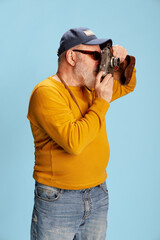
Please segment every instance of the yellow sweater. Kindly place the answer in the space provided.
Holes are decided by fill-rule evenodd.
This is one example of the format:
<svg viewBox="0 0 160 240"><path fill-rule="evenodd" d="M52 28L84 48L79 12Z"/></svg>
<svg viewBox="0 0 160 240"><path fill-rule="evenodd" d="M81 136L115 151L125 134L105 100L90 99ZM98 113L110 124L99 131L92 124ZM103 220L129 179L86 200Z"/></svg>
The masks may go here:
<svg viewBox="0 0 160 240"><path fill-rule="evenodd" d="M33 176L36 181L46 185L69 190L78 190L93 187L105 181L107 177L106 169L109 159L110 153L106 130L105 117L110 105L107 101L99 98L94 98L93 92L89 91L85 88L75 87L69 87L74 95L79 105L82 112L85 115L83 119L77 106L71 97L68 91L63 84L50 77L49 78L39 83L33 90L30 100L28 114L27 116L30 121L35 145L35 164ZM133 91L136 84L136 70L134 69L130 83L126 86L122 86L114 79L113 94L112 101Z"/></svg>

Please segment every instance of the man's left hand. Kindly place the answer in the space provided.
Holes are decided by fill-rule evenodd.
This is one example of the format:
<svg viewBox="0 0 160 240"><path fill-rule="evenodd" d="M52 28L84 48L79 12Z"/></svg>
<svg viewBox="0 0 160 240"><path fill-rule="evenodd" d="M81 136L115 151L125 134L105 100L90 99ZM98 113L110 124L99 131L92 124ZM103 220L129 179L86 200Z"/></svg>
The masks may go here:
<svg viewBox="0 0 160 240"><path fill-rule="evenodd" d="M120 63L122 63L125 59L128 54L126 49L123 47L119 45L114 45L116 46L112 46L112 53L114 57L119 58L120 58Z"/></svg>

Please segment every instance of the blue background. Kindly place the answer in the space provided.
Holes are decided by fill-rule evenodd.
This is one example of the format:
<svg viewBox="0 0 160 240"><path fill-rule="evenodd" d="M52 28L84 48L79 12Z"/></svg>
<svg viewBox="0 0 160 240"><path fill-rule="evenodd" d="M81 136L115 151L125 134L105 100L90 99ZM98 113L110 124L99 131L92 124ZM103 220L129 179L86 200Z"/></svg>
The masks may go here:
<svg viewBox="0 0 160 240"><path fill-rule="evenodd" d="M130 55L136 56L137 84L134 92L112 103L106 117L108 135L111 151L110 161L107 169L108 175L107 183L109 191L110 201L108 221L107 239L112 240L160 240L160 106L160 96L159 92L160 86L159 70L160 52L160 0L110 1L100 0L62 1L46 0L0 0L0 109L1 113L0 142L0 161L1 165L0 178L1 187L0 202L0 240L28 240L33 202L34 181L32 177L34 162L34 145L29 123L26 117L27 113L29 98L33 88L39 82L55 73L57 69L57 58L56 53L62 33L73 27L89 27L100 38L112 37L114 43L124 46Z"/></svg>

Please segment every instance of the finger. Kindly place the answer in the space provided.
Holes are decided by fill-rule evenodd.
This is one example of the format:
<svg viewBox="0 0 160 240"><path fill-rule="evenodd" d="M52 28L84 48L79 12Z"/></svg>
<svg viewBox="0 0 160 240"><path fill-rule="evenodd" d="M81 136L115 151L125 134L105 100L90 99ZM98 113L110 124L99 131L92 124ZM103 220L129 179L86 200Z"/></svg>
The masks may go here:
<svg viewBox="0 0 160 240"><path fill-rule="evenodd" d="M108 74L104 77L104 78L102 82L102 84L106 85L108 82L111 77L112 79L112 74L110 73Z"/></svg>
<svg viewBox="0 0 160 240"><path fill-rule="evenodd" d="M120 63L122 63L125 59L126 58L122 57L120 59Z"/></svg>
<svg viewBox="0 0 160 240"><path fill-rule="evenodd" d="M113 77L109 80L111 82L109 82L113 88L113 82L114 78Z"/></svg>
<svg viewBox="0 0 160 240"><path fill-rule="evenodd" d="M106 82L103 83L106 85L112 85L113 83L113 76L111 76L111 78L110 76Z"/></svg>
<svg viewBox="0 0 160 240"><path fill-rule="evenodd" d="M97 74L95 82L95 85L100 84L102 76L103 76L103 71L101 71Z"/></svg>
<svg viewBox="0 0 160 240"><path fill-rule="evenodd" d="M118 52L120 46L119 45L116 45L112 46L112 52L113 56L116 56Z"/></svg>
<svg viewBox="0 0 160 240"><path fill-rule="evenodd" d="M126 50L122 55L120 59L120 62L123 62L126 58L126 57L128 54Z"/></svg>

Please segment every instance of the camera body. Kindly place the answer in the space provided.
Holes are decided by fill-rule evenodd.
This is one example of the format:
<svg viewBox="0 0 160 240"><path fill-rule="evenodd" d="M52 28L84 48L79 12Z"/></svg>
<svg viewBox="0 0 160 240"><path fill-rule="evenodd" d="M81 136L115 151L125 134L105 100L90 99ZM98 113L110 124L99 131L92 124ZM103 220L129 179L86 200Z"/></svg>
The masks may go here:
<svg viewBox="0 0 160 240"><path fill-rule="evenodd" d="M99 71L103 71L103 77L109 73L113 74L113 71L114 67L119 67L120 63L120 58L115 58L112 53L110 49L111 49L111 44L110 42L108 43L107 44L105 48L103 48L101 55L101 61L99 67Z"/></svg>

